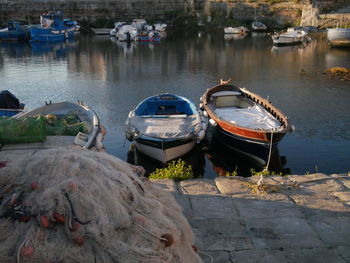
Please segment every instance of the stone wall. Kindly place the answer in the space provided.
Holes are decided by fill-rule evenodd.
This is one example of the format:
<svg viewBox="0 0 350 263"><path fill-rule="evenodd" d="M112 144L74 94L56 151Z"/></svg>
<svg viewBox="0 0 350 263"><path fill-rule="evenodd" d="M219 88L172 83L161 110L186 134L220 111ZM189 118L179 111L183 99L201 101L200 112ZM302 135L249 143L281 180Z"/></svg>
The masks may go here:
<svg viewBox="0 0 350 263"><path fill-rule="evenodd" d="M271 26L281 26L289 24L298 25L301 21L303 12L305 24L316 24L315 19L322 10L327 10L337 7L350 1L350 0L326 0L322 1L310 0L0 0L0 24L12 19L28 21L32 23L37 23L41 13L50 10L63 10L67 16L85 24L92 25L96 24L98 20L108 21L129 20L140 17L155 21L158 20L171 23L182 18L185 19L189 16L205 23L213 23L221 18L221 24L228 20L244 21L248 22L254 19L258 19L267 23Z"/></svg>

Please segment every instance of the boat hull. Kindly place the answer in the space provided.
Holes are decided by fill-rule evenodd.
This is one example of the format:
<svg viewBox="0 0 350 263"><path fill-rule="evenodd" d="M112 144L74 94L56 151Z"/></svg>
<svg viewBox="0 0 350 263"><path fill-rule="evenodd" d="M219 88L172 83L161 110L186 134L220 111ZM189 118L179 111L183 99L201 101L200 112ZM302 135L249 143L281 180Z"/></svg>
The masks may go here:
<svg viewBox="0 0 350 263"><path fill-rule="evenodd" d="M330 45L336 47L349 47L350 45L350 29L346 28L337 28L333 29L328 29L327 32L327 37Z"/></svg>
<svg viewBox="0 0 350 263"><path fill-rule="evenodd" d="M217 140L224 145L229 149L235 152L244 156L248 160L253 160L257 165L261 166L265 166L267 162L269 156L270 146L270 142L264 142L260 140L256 140L247 138L233 133L230 133L217 126L216 127L210 126L209 131L208 131L211 135L211 140ZM271 151L273 151L278 147L278 142L273 142Z"/></svg>
<svg viewBox="0 0 350 263"><path fill-rule="evenodd" d="M63 41L67 39L70 39L74 37L74 29L72 26L72 28L61 30L50 29L42 28L31 28L30 31L31 41L37 41L52 42Z"/></svg>
<svg viewBox="0 0 350 263"><path fill-rule="evenodd" d="M196 144L196 140L188 140L184 141L178 140L167 141L163 141L159 139L143 138L135 139L135 143L138 150L142 153L160 162L165 163L176 158L180 157L184 155L193 149Z"/></svg>

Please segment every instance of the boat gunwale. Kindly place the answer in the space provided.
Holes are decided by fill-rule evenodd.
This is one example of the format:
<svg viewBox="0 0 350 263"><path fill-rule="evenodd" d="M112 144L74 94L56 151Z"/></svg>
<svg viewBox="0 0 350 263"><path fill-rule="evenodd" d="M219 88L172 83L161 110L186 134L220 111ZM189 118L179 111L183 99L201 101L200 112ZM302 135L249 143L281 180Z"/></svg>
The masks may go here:
<svg viewBox="0 0 350 263"><path fill-rule="evenodd" d="M222 129L228 132L233 133L237 133L246 138L259 139L263 141L270 141L272 132L273 134L273 141L275 142L281 140L284 135L288 132L292 130L292 127L287 116L279 109L273 105L271 102L257 94L250 91L244 88L240 88L236 86L229 84L224 85L220 84L208 89L207 89L203 96L203 104L204 108L207 112L209 117L216 121L218 125ZM208 100L211 95L216 92L224 90L232 90L232 88L237 91L241 92L249 99L253 101L262 107L279 121L281 122L281 126L283 129L278 131L268 130L258 130L245 127L233 124L230 122L220 118L219 117L212 108L211 104ZM230 129L236 130L236 132L231 130Z"/></svg>

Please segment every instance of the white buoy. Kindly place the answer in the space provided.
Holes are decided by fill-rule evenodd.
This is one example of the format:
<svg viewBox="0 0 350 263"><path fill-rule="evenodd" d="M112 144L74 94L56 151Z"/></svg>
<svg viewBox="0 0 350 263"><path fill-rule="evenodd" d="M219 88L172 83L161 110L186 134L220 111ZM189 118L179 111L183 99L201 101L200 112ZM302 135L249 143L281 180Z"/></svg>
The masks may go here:
<svg viewBox="0 0 350 263"><path fill-rule="evenodd" d="M207 111L204 110L203 113L204 116L207 117L208 117L208 115Z"/></svg>

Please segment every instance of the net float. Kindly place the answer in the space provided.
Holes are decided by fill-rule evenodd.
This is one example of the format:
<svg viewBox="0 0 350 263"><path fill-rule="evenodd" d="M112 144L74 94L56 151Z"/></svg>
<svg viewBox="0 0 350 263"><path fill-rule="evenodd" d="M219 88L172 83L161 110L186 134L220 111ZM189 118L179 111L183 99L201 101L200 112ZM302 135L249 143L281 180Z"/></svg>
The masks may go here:
<svg viewBox="0 0 350 263"><path fill-rule="evenodd" d="M22 246L21 253L22 255L28 257L32 256L34 252L34 251L33 247L29 246L24 246L23 248Z"/></svg>
<svg viewBox="0 0 350 263"><path fill-rule="evenodd" d="M53 218L56 222L60 224L64 224L65 223L65 219L64 215L54 212L53 214Z"/></svg>

